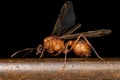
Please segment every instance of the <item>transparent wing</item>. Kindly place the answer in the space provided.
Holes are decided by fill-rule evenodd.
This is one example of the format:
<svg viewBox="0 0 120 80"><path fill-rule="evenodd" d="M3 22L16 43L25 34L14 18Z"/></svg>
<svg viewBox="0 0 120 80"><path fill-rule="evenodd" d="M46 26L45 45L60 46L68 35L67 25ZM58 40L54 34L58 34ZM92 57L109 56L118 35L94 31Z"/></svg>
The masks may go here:
<svg viewBox="0 0 120 80"><path fill-rule="evenodd" d="M71 39L76 38L81 34L83 34L85 37L90 38L99 37L107 35L111 33L112 31L109 29L99 29L101 30L97 30L84 32L74 34L62 36L59 38L64 39Z"/></svg>
<svg viewBox="0 0 120 80"><path fill-rule="evenodd" d="M71 1L66 1L68 2L65 2L61 9L60 14L58 16L56 23L52 32L52 35L60 36L70 29L75 23L76 19L74 11L73 5Z"/></svg>
<svg viewBox="0 0 120 80"><path fill-rule="evenodd" d="M64 35L68 35L72 33L76 30L81 27L81 24L77 23L79 24L77 24L74 26L69 30L63 34L62 33L62 37Z"/></svg>

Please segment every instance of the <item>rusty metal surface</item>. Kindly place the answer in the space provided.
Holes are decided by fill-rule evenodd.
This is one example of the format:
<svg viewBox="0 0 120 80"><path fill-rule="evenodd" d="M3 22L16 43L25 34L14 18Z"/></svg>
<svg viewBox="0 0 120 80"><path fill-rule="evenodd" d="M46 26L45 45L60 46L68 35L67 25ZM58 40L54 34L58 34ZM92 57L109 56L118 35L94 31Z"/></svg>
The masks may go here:
<svg viewBox="0 0 120 80"><path fill-rule="evenodd" d="M9 80L7 79L16 80L97 80L95 79L100 80L107 79L112 80L116 80L120 79L120 58L106 58L105 61L102 61L96 58L67 58L67 62L65 67L64 70L64 75L62 71L64 60L64 58L50 58L38 59L34 58L24 59L18 59L12 58L14 59L0 59L0 80Z"/></svg>

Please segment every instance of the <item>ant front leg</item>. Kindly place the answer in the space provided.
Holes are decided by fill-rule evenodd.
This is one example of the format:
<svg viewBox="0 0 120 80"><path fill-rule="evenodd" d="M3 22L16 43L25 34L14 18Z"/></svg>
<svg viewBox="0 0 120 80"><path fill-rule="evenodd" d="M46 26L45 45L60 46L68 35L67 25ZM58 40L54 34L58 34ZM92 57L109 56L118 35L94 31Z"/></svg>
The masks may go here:
<svg viewBox="0 0 120 80"><path fill-rule="evenodd" d="M40 55L40 58L42 58L45 51L45 50L44 48Z"/></svg>

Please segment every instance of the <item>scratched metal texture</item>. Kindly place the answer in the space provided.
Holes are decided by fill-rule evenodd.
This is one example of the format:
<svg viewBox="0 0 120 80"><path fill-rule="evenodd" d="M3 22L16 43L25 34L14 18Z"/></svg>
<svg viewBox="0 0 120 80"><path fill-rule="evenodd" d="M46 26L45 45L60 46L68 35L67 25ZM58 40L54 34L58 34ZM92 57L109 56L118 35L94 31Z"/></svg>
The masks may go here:
<svg viewBox="0 0 120 80"><path fill-rule="evenodd" d="M41 58L43 59L35 58L21 58L23 59L17 58L12 58L10 59L0 59L0 80L35 80L107 80L119 80L120 78L120 58L105 58L105 61L101 61L100 59L96 58L67 58L67 61L64 70L63 69L64 62L64 58Z"/></svg>

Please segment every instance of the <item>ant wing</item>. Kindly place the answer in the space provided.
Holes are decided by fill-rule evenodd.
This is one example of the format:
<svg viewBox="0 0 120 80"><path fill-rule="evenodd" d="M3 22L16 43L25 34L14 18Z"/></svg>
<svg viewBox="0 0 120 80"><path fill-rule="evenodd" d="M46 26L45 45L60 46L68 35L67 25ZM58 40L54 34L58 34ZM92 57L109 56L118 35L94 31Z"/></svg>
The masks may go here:
<svg viewBox="0 0 120 80"><path fill-rule="evenodd" d="M90 38L99 37L107 35L111 33L112 31L109 29L99 29L101 30L97 30L84 32L74 34L62 36L59 38L64 39L71 39L76 38L81 34L83 34L85 37Z"/></svg>
<svg viewBox="0 0 120 80"><path fill-rule="evenodd" d="M77 24L74 26L69 30L63 34L62 35L62 36L71 34L72 33L76 30L81 27L81 24L77 23L79 24Z"/></svg>
<svg viewBox="0 0 120 80"><path fill-rule="evenodd" d="M75 23L76 19L74 11L73 5L71 1L68 1L64 3L63 7L62 7L59 15L58 16L56 23L52 32L52 35L61 36L62 35L70 29Z"/></svg>

